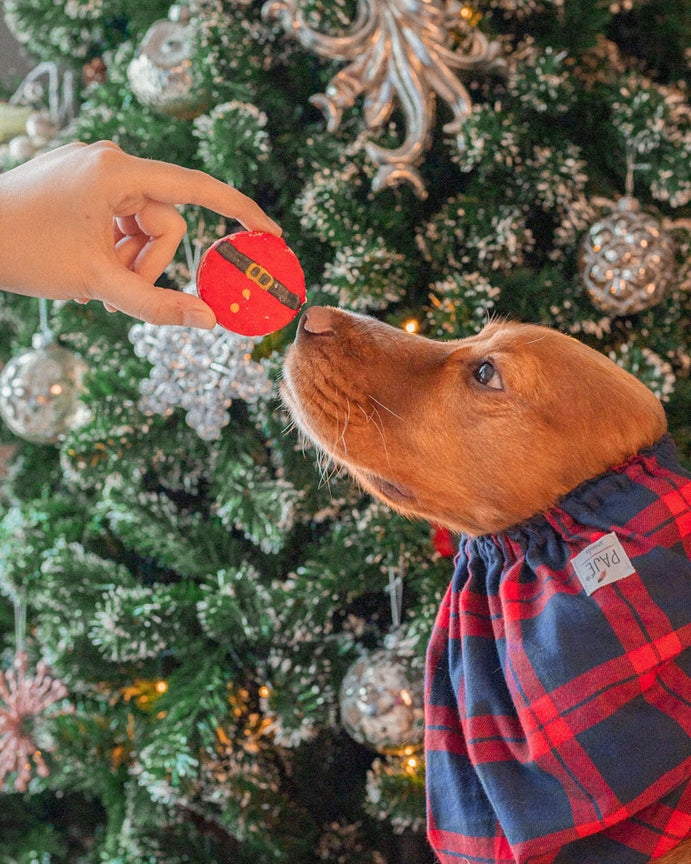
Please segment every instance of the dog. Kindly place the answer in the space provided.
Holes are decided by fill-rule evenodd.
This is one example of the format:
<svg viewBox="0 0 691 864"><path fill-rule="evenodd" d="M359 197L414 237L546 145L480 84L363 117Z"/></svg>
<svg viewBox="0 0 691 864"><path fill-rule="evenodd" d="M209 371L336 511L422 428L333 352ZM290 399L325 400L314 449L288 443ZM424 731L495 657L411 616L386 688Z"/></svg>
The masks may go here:
<svg viewBox="0 0 691 864"><path fill-rule="evenodd" d="M398 512L445 526L461 535L453 578L441 607L428 648L425 691L428 836L439 861L496 864L691 864L691 476L679 466L662 405L647 387L608 358L565 334L536 325L493 320L471 338L442 342L411 334L374 319L330 307L312 306L304 312L284 361L281 397L297 428L366 490Z"/></svg>

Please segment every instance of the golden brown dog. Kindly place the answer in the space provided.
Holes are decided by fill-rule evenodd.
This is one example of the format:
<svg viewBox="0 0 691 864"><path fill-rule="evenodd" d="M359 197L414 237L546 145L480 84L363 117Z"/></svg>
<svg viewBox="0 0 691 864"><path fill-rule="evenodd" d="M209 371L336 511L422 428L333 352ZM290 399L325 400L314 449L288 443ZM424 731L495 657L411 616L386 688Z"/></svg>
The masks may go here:
<svg viewBox="0 0 691 864"><path fill-rule="evenodd" d="M299 428L356 478L363 488L400 512L443 524L455 531L471 534L494 533L544 510L576 486L656 441L667 430L664 412L658 400L642 383L596 352L569 337L544 327L495 322L485 327L479 335L459 341L433 342L367 318L326 307L311 307L302 319L296 341L286 357L282 395Z"/></svg>
<svg viewBox="0 0 691 864"><path fill-rule="evenodd" d="M568 336L543 327L496 321L488 324L476 337L438 343L366 317L327 307L311 307L302 317L295 341L285 357L282 397L299 429L336 463L344 468L369 492L401 513L422 518L467 535L495 534L552 508L565 494L658 441L667 429L665 414L657 398L640 382L605 357ZM691 864L691 843L686 842L656 860L665 864Z"/></svg>

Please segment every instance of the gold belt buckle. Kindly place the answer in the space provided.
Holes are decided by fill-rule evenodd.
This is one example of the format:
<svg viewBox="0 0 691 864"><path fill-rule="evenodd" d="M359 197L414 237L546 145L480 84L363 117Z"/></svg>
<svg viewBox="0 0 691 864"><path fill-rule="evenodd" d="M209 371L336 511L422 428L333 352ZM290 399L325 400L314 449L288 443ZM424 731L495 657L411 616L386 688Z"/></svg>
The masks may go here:
<svg viewBox="0 0 691 864"><path fill-rule="evenodd" d="M246 276L265 290L272 284L274 280L271 274L263 267L255 262L252 262L245 271Z"/></svg>

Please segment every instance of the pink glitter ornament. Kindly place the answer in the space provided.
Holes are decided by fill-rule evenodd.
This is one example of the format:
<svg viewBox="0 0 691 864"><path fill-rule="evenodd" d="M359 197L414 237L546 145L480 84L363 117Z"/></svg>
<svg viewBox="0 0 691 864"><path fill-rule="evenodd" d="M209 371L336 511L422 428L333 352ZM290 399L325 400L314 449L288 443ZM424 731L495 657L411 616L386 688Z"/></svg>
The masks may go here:
<svg viewBox="0 0 691 864"><path fill-rule="evenodd" d="M38 777L48 776L48 768L32 734L39 715L52 716L72 712L72 707L49 711L55 704L67 696L67 690L64 684L51 676L45 662L39 660L34 678L27 676L27 657L25 652L21 651L16 654L12 668L0 673L0 788L9 772L16 772L14 787L16 791L23 792L27 789L32 770L32 759Z"/></svg>

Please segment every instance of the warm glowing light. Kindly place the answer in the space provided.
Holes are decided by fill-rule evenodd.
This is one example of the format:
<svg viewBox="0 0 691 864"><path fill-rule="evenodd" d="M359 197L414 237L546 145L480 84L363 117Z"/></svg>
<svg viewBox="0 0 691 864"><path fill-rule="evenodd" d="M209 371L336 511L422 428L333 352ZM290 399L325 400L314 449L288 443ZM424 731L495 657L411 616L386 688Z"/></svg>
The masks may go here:
<svg viewBox="0 0 691 864"><path fill-rule="evenodd" d="M165 693L168 689L168 683L164 680L161 679L156 682L155 687L156 693L160 695Z"/></svg>
<svg viewBox="0 0 691 864"><path fill-rule="evenodd" d="M408 333L415 334L419 332L420 326L419 322L416 319L412 318L404 322L402 326L404 330Z"/></svg>
<svg viewBox="0 0 691 864"><path fill-rule="evenodd" d="M459 12L460 17L468 24L474 27L478 25L483 15L477 10L468 5L464 5Z"/></svg>
<svg viewBox="0 0 691 864"><path fill-rule="evenodd" d="M216 731L217 736L222 745L227 746L231 745L231 740L221 726L217 726Z"/></svg>
<svg viewBox="0 0 691 864"><path fill-rule="evenodd" d="M268 698L270 694L270 688L265 685L264 685L259 688L259 696L264 699Z"/></svg>
<svg viewBox="0 0 691 864"><path fill-rule="evenodd" d="M409 767L412 771L413 770L417 767L418 763L417 759L414 757L410 757L406 762L408 769Z"/></svg>

